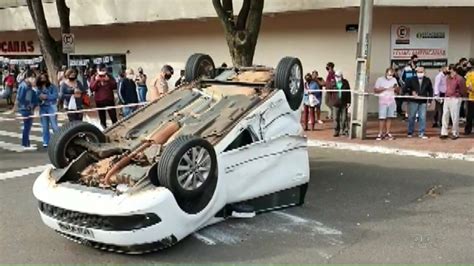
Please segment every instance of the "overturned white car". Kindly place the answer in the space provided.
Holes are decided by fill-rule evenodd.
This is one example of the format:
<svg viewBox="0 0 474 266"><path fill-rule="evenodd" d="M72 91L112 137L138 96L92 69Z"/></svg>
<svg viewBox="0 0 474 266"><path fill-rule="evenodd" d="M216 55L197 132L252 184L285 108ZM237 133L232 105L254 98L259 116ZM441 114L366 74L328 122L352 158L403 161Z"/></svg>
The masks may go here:
<svg viewBox="0 0 474 266"><path fill-rule="evenodd" d="M43 172L34 185L33 192L39 203L39 212L45 224L68 238L100 249L133 254L154 251L171 246L195 231L230 217L249 217L262 212L303 204L309 179L309 165L306 139L299 121L299 111L303 96L303 79L301 62L296 58L286 57L281 60L276 69L264 67L234 68L216 69L209 55L195 54L189 58L186 67L186 84L160 99L145 106L128 118L120 121L104 132L87 123L73 123L65 125L53 138L48 153L54 167Z"/></svg>

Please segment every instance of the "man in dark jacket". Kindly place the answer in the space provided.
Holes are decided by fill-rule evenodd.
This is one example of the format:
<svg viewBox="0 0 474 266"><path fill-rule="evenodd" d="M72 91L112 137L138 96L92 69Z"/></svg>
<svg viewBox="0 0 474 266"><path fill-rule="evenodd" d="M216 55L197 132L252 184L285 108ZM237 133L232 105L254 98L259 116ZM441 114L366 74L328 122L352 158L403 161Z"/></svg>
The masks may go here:
<svg viewBox="0 0 474 266"><path fill-rule="evenodd" d="M432 100L411 98L408 105L409 114L408 137L411 138L414 132L416 115L418 115L419 125L419 137L423 139L427 139L429 138L425 135L427 106ZM433 88L431 80L425 76L425 69L422 67L417 67L416 70L416 77L407 80L404 89L405 94L416 97L433 97Z"/></svg>
<svg viewBox="0 0 474 266"><path fill-rule="evenodd" d="M93 77L90 87L94 94L95 101L98 108L109 107L115 106L114 90L117 90L117 84L114 78L109 75L105 66L101 66L96 76ZM101 124L104 129L107 127L106 120L106 110L99 110L98 112ZM108 109L107 111L113 124L117 122L117 115L115 109Z"/></svg>
<svg viewBox="0 0 474 266"><path fill-rule="evenodd" d="M125 72L125 76L122 80L120 84L119 91L119 97L121 101L121 103L127 105L131 104L135 104L139 102L138 100L137 87L134 81L134 71L131 69L127 69ZM123 109L123 113L124 117L127 117L133 113L137 108L137 106L131 106L129 107L124 107Z"/></svg>
<svg viewBox="0 0 474 266"><path fill-rule="evenodd" d="M348 109L351 103L351 95L349 82L343 78L343 73L340 71L335 71L335 80L331 82L328 88L329 89L328 96L328 104L332 109L335 133L334 131L334 137L340 136L341 134L347 136L349 131L348 114Z"/></svg>

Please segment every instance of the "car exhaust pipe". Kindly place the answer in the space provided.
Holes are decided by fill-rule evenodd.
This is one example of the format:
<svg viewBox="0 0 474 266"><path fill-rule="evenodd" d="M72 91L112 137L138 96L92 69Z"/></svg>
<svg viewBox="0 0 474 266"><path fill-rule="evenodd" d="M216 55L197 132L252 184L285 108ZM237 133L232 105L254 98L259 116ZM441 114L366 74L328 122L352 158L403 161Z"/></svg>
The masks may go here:
<svg viewBox="0 0 474 266"><path fill-rule="evenodd" d="M113 176L117 173L122 169L131 163L134 157L143 152L148 148L153 145L162 145L166 143L166 141L180 129L179 122L169 122L155 131L146 138L144 143L137 148L126 156L122 158L116 163L114 165L107 173L103 181L103 184L110 185L110 181L112 176Z"/></svg>

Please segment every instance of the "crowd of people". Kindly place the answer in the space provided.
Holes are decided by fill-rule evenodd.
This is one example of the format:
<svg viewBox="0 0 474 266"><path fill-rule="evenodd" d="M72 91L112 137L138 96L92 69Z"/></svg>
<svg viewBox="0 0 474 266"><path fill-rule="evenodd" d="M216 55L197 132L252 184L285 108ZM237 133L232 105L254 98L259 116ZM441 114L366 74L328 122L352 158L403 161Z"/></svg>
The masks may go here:
<svg viewBox="0 0 474 266"><path fill-rule="evenodd" d="M124 117L128 117L142 105L156 100L170 91L168 83L175 71L169 64L164 66L153 81L153 86L149 89L147 85L147 76L140 66L137 70L137 75L132 68L122 70L118 77L112 77L105 65L101 64L94 68L62 68L57 75L58 87L53 83L47 73L38 69L25 69L18 73L14 71L6 71L3 81L4 87L0 92L0 97L7 100L9 104L14 105L13 109L17 111L23 122L21 143L25 151L30 150L36 150L35 146L30 143L30 135L35 112L39 113L42 129L43 148L47 148L51 137L50 130L56 133L59 129L57 116L58 110L66 112L69 122L82 121L89 108L96 108L100 123L104 130L107 126L107 113L112 123L116 123L118 119L117 109L121 109Z"/></svg>
<svg viewBox="0 0 474 266"><path fill-rule="evenodd" d="M419 65L418 55L413 55L404 69L386 68L385 75L375 80L374 93L378 98L378 109L379 131L376 140L395 140L391 130L393 119L400 118L408 121L407 130L407 138L414 138L416 124L418 124L417 136L422 139L430 139L426 134L427 111L433 103L434 109L433 128L440 128L440 139L450 138L454 140L458 139L460 135L459 122L465 120L464 135L472 134L472 127L474 116L474 59L468 60L464 58L460 59L458 63L442 67L433 82L426 74L425 68ZM343 76L342 71L336 71L334 63L330 62L326 65L327 75L325 80L319 77L317 70L305 75L303 110L301 122L305 130L314 130L316 123L322 124L320 117L323 91L325 103L329 108L328 118L333 120L334 137L347 136L349 128L349 115L351 104L351 91L349 83ZM451 135L448 131L451 126Z"/></svg>

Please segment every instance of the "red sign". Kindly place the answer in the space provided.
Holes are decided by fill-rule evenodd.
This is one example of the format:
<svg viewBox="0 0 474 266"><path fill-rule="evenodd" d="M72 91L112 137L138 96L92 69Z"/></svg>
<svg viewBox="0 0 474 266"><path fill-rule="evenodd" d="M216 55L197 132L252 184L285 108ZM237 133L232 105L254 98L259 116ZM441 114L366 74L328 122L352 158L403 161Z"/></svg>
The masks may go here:
<svg viewBox="0 0 474 266"><path fill-rule="evenodd" d="M34 52L34 42L32 41L0 41L0 51L4 53L30 53Z"/></svg>

